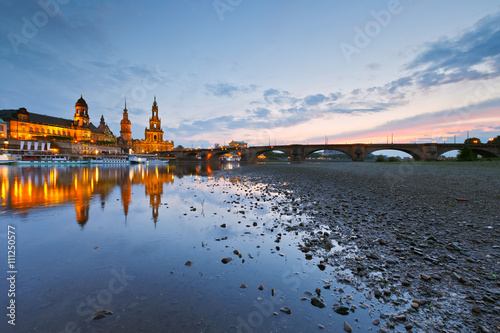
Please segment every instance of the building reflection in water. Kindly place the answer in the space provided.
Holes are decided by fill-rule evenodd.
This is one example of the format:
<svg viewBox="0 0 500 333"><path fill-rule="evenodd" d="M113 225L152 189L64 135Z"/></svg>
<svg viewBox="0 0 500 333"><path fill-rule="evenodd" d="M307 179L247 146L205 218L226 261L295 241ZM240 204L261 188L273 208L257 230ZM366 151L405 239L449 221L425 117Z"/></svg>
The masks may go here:
<svg viewBox="0 0 500 333"><path fill-rule="evenodd" d="M124 216L128 215L132 199L132 185L144 185L145 193L149 198L154 224L158 219L158 211L163 193L163 185L168 184L173 184L175 178L180 178L197 175L210 177L213 169L219 169L220 165L200 164L187 164L164 165L136 165L90 166L40 166L32 167L4 166L0 167L0 201L1 213L11 210L16 210L23 214L32 209L65 204L73 202L75 207L76 219L83 229L89 218L90 200L95 197L100 199L103 209L110 194L115 187L120 187Z"/></svg>

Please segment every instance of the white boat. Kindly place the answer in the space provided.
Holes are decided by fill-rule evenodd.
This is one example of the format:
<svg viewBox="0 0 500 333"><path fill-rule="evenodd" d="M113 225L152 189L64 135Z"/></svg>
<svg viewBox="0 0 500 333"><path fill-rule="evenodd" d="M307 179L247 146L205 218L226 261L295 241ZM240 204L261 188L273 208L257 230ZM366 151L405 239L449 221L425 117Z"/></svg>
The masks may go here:
<svg viewBox="0 0 500 333"><path fill-rule="evenodd" d="M0 156L0 165L3 165L10 164L14 161L10 154L3 154L1 155Z"/></svg>
<svg viewBox="0 0 500 333"><path fill-rule="evenodd" d="M128 164L130 163L129 158L128 156L100 156L96 158L91 160L90 161L91 164Z"/></svg>
<svg viewBox="0 0 500 333"><path fill-rule="evenodd" d="M148 162L148 161L147 157L131 156L129 158L130 163L135 164L143 164Z"/></svg>
<svg viewBox="0 0 500 333"><path fill-rule="evenodd" d="M73 158L69 156L64 156L42 155L24 155L17 159L12 161L13 163L23 165L29 165L52 164L88 164L90 160L86 160L79 158Z"/></svg>
<svg viewBox="0 0 500 333"><path fill-rule="evenodd" d="M228 156L224 156L220 158L220 162L225 163L236 162L240 162L240 157L232 156L226 157Z"/></svg>

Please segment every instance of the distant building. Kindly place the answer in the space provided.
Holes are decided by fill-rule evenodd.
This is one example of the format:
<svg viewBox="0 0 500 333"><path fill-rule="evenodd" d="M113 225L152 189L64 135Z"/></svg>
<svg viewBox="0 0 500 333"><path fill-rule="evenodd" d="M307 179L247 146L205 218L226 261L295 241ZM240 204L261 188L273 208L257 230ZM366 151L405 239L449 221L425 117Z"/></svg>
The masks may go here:
<svg viewBox="0 0 500 333"><path fill-rule="evenodd" d="M0 118L0 138L6 138L8 137L8 133L7 129L9 124Z"/></svg>
<svg viewBox="0 0 500 333"><path fill-rule="evenodd" d="M105 116L101 115L100 125L97 127L104 135L104 142L102 143L112 144L116 144L116 138L111 131L108 126L105 122L104 117Z"/></svg>
<svg viewBox="0 0 500 333"><path fill-rule="evenodd" d="M88 106L82 95L75 105L75 112L73 120L28 112L26 108L0 110L0 118L7 126L7 133L3 132L4 137L13 139L24 140L49 140L62 141L87 142L91 143L113 141L114 137L112 133L104 122L104 117L101 118L101 123L104 123L102 130L91 123L88 111Z"/></svg>
<svg viewBox="0 0 500 333"><path fill-rule="evenodd" d="M75 112L72 120L28 112L25 108L0 110L0 138L13 139L10 148L14 145L14 149L26 147L30 150L45 150L41 147L51 147L62 153L92 154L105 153L129 152L131 150L136 153L149 153L166 151L174 149L174 143L163 139L164 132L161 128L161 120L158 115L158 106L155 97L152 109L152 115L149 120L149 128L145 128L145 139L132 139L131 122L128 117L128 111L126 105L123 111L123 118L120 123L120 137L116 138L106 123L103 114L97 127L90 122L87 104L82 95L75 105ZM24 140L29 142L24 146ZM36 142L32 146L31 141Z"/></svg>
<svg viewBox="0 0 500 333"><path fill-rule="evenodd" d="M247 148L247 143L246 143L242 141L231 141L228 145L229 147L242 148Z"/></svg>

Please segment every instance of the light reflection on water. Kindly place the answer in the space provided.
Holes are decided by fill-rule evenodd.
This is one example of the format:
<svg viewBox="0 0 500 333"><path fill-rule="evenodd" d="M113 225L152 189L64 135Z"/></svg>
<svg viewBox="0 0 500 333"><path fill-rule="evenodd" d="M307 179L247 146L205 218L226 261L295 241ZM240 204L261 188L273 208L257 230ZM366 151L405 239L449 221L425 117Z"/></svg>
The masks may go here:
<svg viewBox="0 0 500 333"><path fill-rule="evenodd" d="M54 332L309 332L321 324L332 330L341 330L345 318L333 312L330 306L346 294L324 289L323 296L328 308L321 309L311 306L310 301L301 301L305 291L313 291L332 279L328 270L320 271L315 260L307 261L297 247L303 235L285 232L280 228L281 215L272 209L280 195L268 193L263 185L241 186L241 180L213 177L211 167L206 165L140 165L136 166L39 167L21 168L9 166L0 168L2 223L16 226L18 256L17 331ZM366 312L349 315L348 320L354 328L356 317L366 329L371 319ZM89 320L97 310L109 309L115 314L99 320ZM341 286L360 301L361 295L353 288ZM291 307L292 315L278 311L283 306ZM308 220L306 216L290 218L296 222ZM221 258L233 257L229 264L221 264ZM8 290L2 280L1 290ZM260 284L264 285L264 291L257 289ZM239 288L244 282L248 289ZM194 264L186 267L187 260Z"/></svg>

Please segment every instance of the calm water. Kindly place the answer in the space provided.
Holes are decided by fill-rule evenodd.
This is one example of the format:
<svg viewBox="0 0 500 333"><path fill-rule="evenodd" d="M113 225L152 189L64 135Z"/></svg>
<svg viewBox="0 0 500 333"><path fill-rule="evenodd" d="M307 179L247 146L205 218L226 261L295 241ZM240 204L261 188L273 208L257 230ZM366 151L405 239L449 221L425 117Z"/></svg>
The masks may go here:
<svg viewBox="0 0 500 333"><path fill-rule="evenodd" d="M6 316L9 299L6 295L9 288L5 278L0 282L2 313L1 332L306 332L318 330L321 323L328 331L343 331L344 319L356 329L358 325L364 330L371 326L371 316L377 317L382 304L366 302L363 293L346 286L335 284L330 266L324 271L317 269L318 260L306 260L298 247L303 235L280 230L279 222L286 218L280 213L280 195L271 193L261 184L246 184L245 179L226 179L223 172L214 177L210 166L190 165L167 166L163 165L118 166L0 167L1 198L0 207L1 220L0 245L5 252L0 266L5 277L7 273L7 225L15 227L16 239L16 327L8 325ZM332 311L332 304L342 299L346 302L352 295L354 306L364 300L368 306L346 317ZM321 309L300 298L319 287L323 290L322 295L328 307ZM114 312L101 320L91 320L95 312L104 309ZM286 217L296 223L309 220L306 215L298 217ZM289 315L278 310L287 305L293 312ZM221 258L233 257L229 263L223 265ZM332 289L323 289L324 283L332 283ZM331 252L341 250L335 246ZM282 238L276 243L279 232ZM264 290L257 289L262 283ZM244 283L248 288L239 288Z"/></svg>

